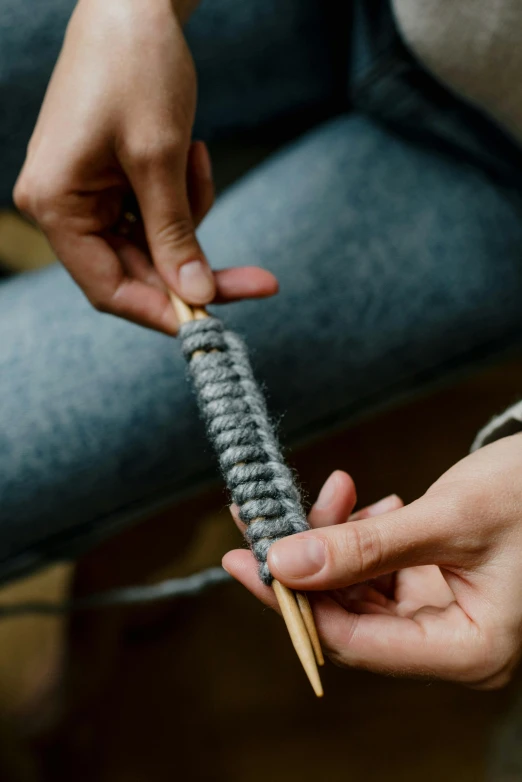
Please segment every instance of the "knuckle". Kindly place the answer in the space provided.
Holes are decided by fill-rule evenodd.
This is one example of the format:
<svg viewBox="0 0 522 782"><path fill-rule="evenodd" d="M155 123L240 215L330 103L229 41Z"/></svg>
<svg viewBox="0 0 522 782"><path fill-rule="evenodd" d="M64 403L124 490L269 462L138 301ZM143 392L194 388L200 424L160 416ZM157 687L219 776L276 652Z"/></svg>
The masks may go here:
<svg viewBox="0 0 522 782"><path fill-rule="evenodd" d="M32 215L42 224L52 219L60 194L55 185L42 179L33 165L29 166L26 164L16 182L13 191L13 199L17 208Z"/></svg>
<svg viewBox="0 0 522 782"><path fill-rule="evenodd" d="M13 194L13 201L18 209L23 212L30 212L30 189L25 176L21 176L17 181L14 187Z"/></svg>
<svg viewBox="0 0 522 782"><path fill-rule="evenodd" d="M33 212L39 224L45 230L51 230L61 225L62 221L62 217L61 213L52 197L53 196L46 196L44 200L38 203L33 210Z"/></svg>
<svg viewBox="0 0 522 782"><path fill-rule="evenodd" d="M355 579L360 580L365 577L368 572L378 570L383 558L383 547L380 535L372 526L352 522L345 525L344 536L336 558L343 559L350 563Z"/></svg>
<svg viewBox="0 0 522 782"><path fill-rule="evenodd" d="M147 169L160 165L164 166L167 163L174 164L181 156L185 147L180 137L173 133L167 134L144 132L138 134L127 141L125 145L125 153L132 165L136 169Z"/></svg>
<svg viewBox="0 0 522 782"><path fill-rule="evenodd" d="M44 230L51 228L60 223L61 219L59 204L60 200L60 195L53 186L40 184L36 181L25 179L16 185L14 195L16 204L18 208L34 217Z"/></svg>
<svg viewBox="0 0 522 782"><path fill-rule="evenodd" d="M156 231L155 239L157 244L165 249L174 251L184 246L189 242L194 241L194 225L192 220L189 216L176 214L172 214L164 225L160 225Z"/></svg>

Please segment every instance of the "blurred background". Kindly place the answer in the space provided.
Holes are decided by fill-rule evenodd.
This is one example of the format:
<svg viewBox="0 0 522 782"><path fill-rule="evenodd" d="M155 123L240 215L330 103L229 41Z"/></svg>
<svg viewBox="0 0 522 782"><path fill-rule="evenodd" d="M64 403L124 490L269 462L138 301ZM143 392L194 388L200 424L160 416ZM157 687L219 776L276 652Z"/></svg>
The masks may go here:
<svg viewBox="0 0 522 782"><path fill-rule="evenodd" d="M56 618L34 616L0 621L0 781L9 782L35 781L166 782L174 779L237 782L285 781L376 782L382 780L476 782L485 778L489 743L511 706L518 683L501 692L479 693L446 684L406 681L337 669L327 662L323 675L325 699L316 701L294 653L282 622L239 586L231 583L196 598L145 608L113 608ZM522 383L522 360L513 358L454 387L365 421L291 454L305 489L312 498L331 470L342 467L355 477L361 506L395 491L407 502L420 495L447 467L466 454L474 435L495 410L501 410L518 397ZM226 509L226 495L219 488L147 521L100 546L77 563L59 565L1 589L1 603L32 599L61 600L128 583L151 582L218 563L225 550L242 544ZM15 272L53 260L40 234L12 213L0 213L0 262ZM188 535L183 557L171 561L167 544L174 517L181 518ZM522 779L515 769L509 779Z"/></svg>

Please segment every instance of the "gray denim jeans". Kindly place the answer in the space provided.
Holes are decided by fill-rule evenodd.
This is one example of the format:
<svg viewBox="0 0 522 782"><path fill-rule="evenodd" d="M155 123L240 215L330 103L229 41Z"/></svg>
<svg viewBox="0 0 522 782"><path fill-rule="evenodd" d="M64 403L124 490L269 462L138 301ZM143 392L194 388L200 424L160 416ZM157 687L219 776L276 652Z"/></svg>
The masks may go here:
<svg viewBox="0 0 522 782"><path fill-rule="evenodd" d="M195 135L211 142L260 136L278 144L278 151L226 189L201 227L199 237L215 268L251 263L271 269L279 278L282 292L272 300L242 303L218 310L224 319L247 339L258 377L267 389L273 414L282 416L281 435L286 445L348 422L358 415L417 392L517 346L522 342L522 217L520 152L484 118L455 99L423 72L399 42L387 4L380 0L354 4L340 17L333 3L287 0L283 8L274 0L204 0L186 31L200 74L200 103ZM0 579L7 579L58 558L71 557L146 514L202 487L217 472L187 382L177 341L93 311L63 269L56 264L42 271L3 279L0 292ZM7 204L72 5L72 0L4 0L0 7L0 200Z"/></svg>

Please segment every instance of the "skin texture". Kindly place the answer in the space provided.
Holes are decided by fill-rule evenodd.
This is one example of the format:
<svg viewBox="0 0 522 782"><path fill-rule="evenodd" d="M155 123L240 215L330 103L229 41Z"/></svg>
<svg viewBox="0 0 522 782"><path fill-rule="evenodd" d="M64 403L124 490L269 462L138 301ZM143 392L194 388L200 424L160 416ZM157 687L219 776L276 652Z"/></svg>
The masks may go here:
<svg viewBox="0 0 522 782"><path fill-rule="evenodd" d="M353 481L346 473L336 472L328 479L309 517L313 531L301 533L272 545L267 562L273 575L290 588L308 590L324 650L336 664L390 674L451 680L479 689L499 688L509 682L522 653L522 570L519 563L522 546L522 433L496 442L463 459L444 474L422 497L404 508L395 496L348 518L357 498ZM224 567L264 603L277 610L272 591L258 580L256 564L249 551L230 551L223 560ZM309 539L315 539L323 553L324 563L314 575L303 575Z"/></svg>
<svg viewBox="0 0 522 782"><path fill-rule="evenodd" d="M168 286L192 305L274 294L278 285L272 274L249 266L212 273L194 231L212 205L214 193L209 155L203 142L190 143L196 103L196 78L192 58L185 42L180 22L194 4L183 0L176 9L168 0L126 0L122 3L108 3L104 0L80 0L70 21L59 60L53 73L13 196L18 208L41 226L56 253L93 305L100 310L173 335L178 325L166 292ZM131 226L121 218L128 210L142 217Z"/></svg>

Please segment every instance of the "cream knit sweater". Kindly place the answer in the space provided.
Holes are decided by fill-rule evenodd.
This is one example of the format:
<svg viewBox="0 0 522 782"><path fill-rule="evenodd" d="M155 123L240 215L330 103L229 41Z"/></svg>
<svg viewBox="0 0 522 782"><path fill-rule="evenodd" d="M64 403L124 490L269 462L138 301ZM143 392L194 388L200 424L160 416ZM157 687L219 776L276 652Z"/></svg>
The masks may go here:
<svg viewBox="0 0 522 782"><path fill-rule="evenodd" d="M522 143L522 0L392 0L395 16L403 39L412 52L435 77L456 93L481 109L513 137L515 141ZM478 435L473 446L473 450L506 435L522 431L522 401L490 422Z"/></svg>
<svg viewBox="0 0 522 782"><path fill-rule="evenodd" d="M522 0L393 0L393 6L399 29L405 42L413 53L435 77L456 93L482 109L517 141L522 143Z"/></svg>

